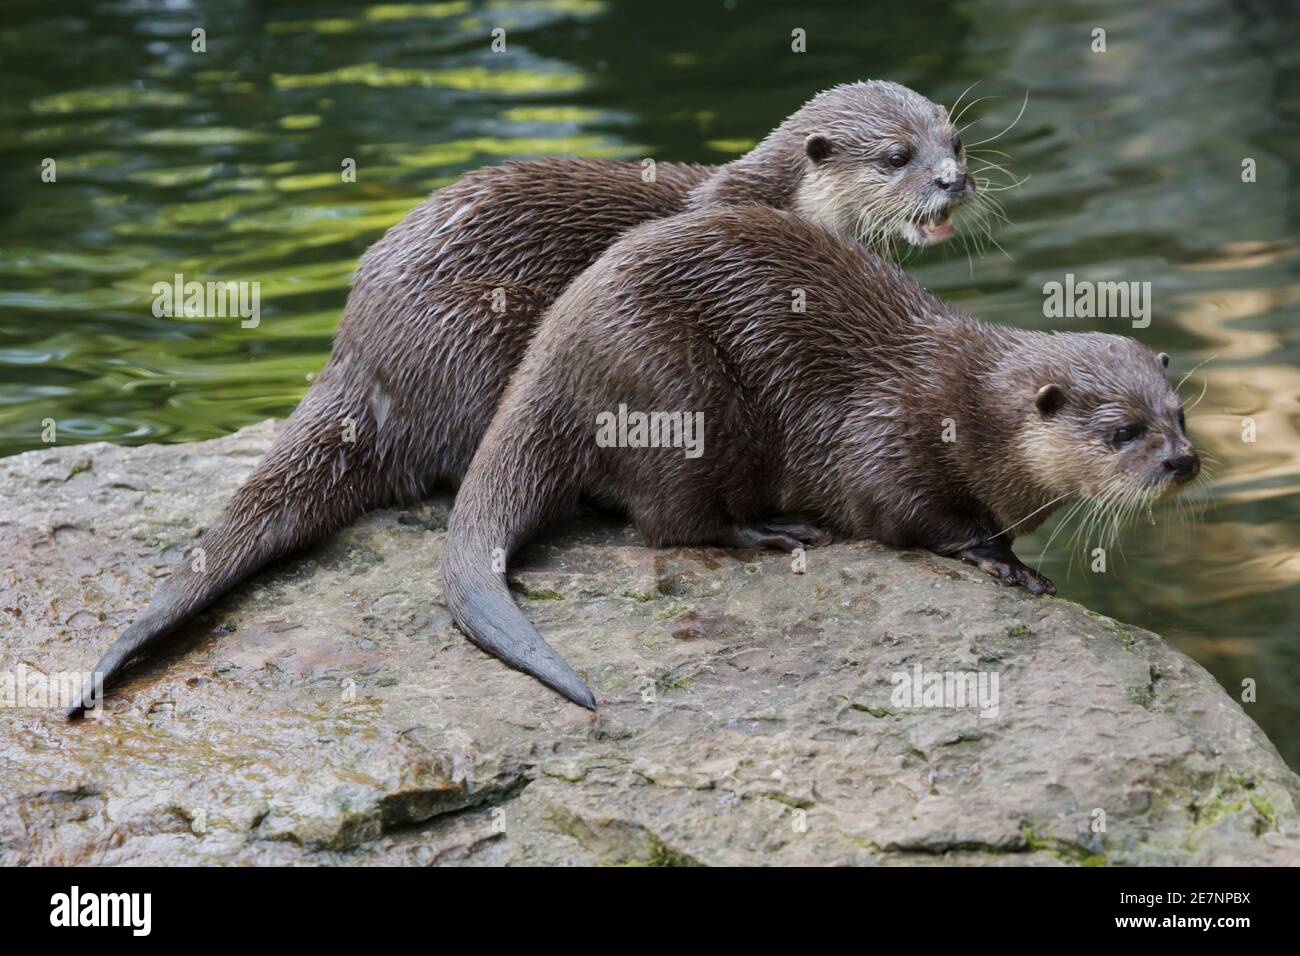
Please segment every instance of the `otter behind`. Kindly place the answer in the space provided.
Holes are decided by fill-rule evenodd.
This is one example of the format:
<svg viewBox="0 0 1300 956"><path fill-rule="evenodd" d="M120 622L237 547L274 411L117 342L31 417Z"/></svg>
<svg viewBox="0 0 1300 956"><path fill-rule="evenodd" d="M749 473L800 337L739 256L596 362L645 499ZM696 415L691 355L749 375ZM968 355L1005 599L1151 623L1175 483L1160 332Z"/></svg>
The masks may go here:
<svg viewBox="0 0 1300 956"><path fill-rule="evenodd" d="M846 237L887 246L895 242L930 244L951 235L950 215L974 194L958 134L941 106L898 84L876 81L835 87L812 98L744 157L719 168L662 163L647 181L639 164L550 159L477 170L429 197L364 254L327 365L258 467L198 543L207 570L200 572L183 562L94 668L105 683L259 568L309 545L373 508L419 499L436 486L459 483L543 312L575 277L628 228L693 208L758 202L789 209ZM84 710L80 699L68 714Z"/></svg>

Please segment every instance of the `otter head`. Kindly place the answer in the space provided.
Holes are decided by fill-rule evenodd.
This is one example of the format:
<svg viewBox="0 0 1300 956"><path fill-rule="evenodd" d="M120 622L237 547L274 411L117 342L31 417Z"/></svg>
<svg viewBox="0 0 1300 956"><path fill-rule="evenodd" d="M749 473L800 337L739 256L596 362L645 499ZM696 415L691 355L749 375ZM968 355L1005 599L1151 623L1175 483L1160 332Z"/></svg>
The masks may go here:
<svg viewBox="0 0 1300 956"><path fill-rule="evenodd" d="M1021 411L1026 420L1020 445L1031 477L1045 494L1089 501L1113 517L1112 530L1162 497L1174 494L1200 473L1200 459L1187 434L1183 405L1165 376L1169 356L1155 353L1132 338L1098 333L1051 335L1047 362L1021 377Z"/></svg>
<svg viewBox="0 0 1300 956"><path fill-rule="evenodd" d="M792 118L802 136L802 173L793 205L795 212L848 239L873 247L887 247L900 240L922 247L941 242L955 234L950 216L975 193L975 182L967 171L966 157L959 133L945 109L904 86L882 80L839 86L818 95Z"/></svg>

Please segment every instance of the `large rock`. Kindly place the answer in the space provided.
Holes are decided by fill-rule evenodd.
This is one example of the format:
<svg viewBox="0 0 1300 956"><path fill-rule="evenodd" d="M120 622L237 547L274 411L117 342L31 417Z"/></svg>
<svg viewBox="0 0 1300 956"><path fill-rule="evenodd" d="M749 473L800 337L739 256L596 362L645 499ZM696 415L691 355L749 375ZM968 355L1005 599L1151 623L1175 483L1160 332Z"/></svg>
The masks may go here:
<svg viewBox="0 0 1300 956"><path fill-rule="evenodd" d="M183 632L165 659L140 669L110 697L105 718L69 725L54 707L0 710L0 863L920 863L1300 863L1300 783L1256 725L1204 670L1160 639L1058 599L1034 599L955 562L853 542L809 553L806 574L793 574L790 555L710 549L649 550L624 525L589 516L527 554L515 573L518 596L534 622L597 691L602 708L592 716L476 650L452 626L440 595L439 557L450 500L444 495L416 508L377 512L296 560L262 574ZM0 669L84 672L131 619L271 441L269 422L216 441L180 446L54 448L0 460ZM905 707L892 676L979 670L998 677L998 707Z"/></svg>

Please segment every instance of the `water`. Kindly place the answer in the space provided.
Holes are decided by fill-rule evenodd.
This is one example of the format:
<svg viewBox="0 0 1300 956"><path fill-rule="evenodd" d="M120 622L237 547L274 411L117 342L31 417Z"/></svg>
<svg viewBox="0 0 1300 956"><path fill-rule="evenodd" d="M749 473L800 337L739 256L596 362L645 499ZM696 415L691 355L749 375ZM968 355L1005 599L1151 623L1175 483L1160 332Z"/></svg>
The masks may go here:
<svg viewBox="0 0 1300 956"><path fill-rule="evenodd" d="M57 420L60 441L168 442L207 439L292 409L325 359L357 256L427 192L480 165L545 153L721 162L735 156L816 90L860 76L892 77L946 104L981 79L967 144L1008 126L1030 93L1023 119L999 141L1024 187L1000 193L1012 223L994 234L1002 249L970 262L955 244L910 257L908 267L938 293L987 321L1042 328L1127 330L1114 320L1047 320L1042 313L1044 282L1076 278L1152 282L1153 323L1132 333L1172 355L1177 378L1206 361L1185 387L1196 442L1219 461L1210 507L1199 522L1179 525L1171 508L1126 533L1105 574L1090 573L1061 533L1043 559L1064 594L1109 615L1157 630L1209 668L1233 694L1253 678L1258 701L1246 705L1293 766L1300 766L1300 428L1297 309L1300 299L1300 239L1295 182L1300 139L1300 33L1287 3L1055 4L984 2L833 3L814 13L793 5L658 3L644 10L583 0L536 3L314 4L140 0L75 4L7 0L0 45L0 455L39 447L43 419ZM155 318L152 285L172 277L261 281L261 326L245 330L237 320ZM1018 547L1036 560L1054 525ZM792 28L807 30L808 53L788 52ZM507 53L489 53L489 32L506 28ZM207 28L207 53L191 52L193 27ZM1091 52L1093 28L1107 29L1107 53ZM1255 159L1257 182L1241 182L1242 158ZM341 181L343 159L356 159L356 183ZM40 181L44 158L56 160L56 182ZM1242 442L1243 418L1255 421L1256 442Z"/></svg>

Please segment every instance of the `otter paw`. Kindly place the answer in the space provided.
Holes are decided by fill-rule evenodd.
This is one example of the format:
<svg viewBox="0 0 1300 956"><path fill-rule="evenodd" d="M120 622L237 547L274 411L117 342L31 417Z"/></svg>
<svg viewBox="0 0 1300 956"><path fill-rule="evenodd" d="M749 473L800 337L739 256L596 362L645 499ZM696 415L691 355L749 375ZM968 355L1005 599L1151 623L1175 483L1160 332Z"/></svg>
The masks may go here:
<svg viewBox="0 0 1300 956"><path fill-rule="evenodd" d="M1005 586L1022 586L1035 595L1047 594L1052 595L1056 593L1056 587L1050 579L1036 571L1022 564L1018 564L1009 574L1005 573L1000 576L1001 583Z"/></svg>
<svg viewBox="0 0 1300 956"><path fill-rule="evenodd" d="M1010 587L1021 586L1034 595L1055 595L1056 587L1050 579L1022 563L1012 553L1006 556L991 554L983 549L972 549L962 554L962 559L974 564L983 571L998 579L1003 586Z"/></svg>

